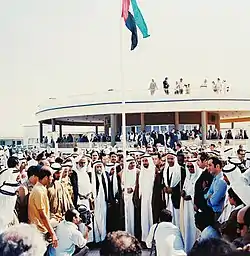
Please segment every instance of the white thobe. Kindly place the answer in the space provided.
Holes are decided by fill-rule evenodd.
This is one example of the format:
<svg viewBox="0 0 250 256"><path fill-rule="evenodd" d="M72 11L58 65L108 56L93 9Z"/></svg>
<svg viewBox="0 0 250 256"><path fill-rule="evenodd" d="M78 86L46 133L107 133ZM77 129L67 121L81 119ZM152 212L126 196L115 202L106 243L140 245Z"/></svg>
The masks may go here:
<svg viewBox="0 0 250 256"><path fill-rule="evenodd" d="M192 200L186 201L184 201L184 237L185 251L188 253L192 248L196 240L197 236L197 231L195 223L195 216L193 199L194 197L194 189L196 181L198 178L197 176L197 179L185 180L184 189L186 193L186 195L190 195L192 198Z"/></svg>
<svg viewBox="0 0 250 256"><path fill-rule="evenodd" d="M5 230L8 226L13 220L14 215L14 211L17 197L16 195L10 196L11 195L6 195L5 196L4 191L7 191L13 193L19 188L6 185L3 185L3 182L7 182L9 183L16 184L17 175L19 174L12 172L16 169L14 168L9 168L9 169L3 172L0 176L0 182L1 190L4 192L0 192L0 207L1 211L0 218L0 233Z"/></svg>
<svg viewBox="0 0 250 256"><path fill-rule="evenodd" d="M157 256L167 256L165 255L174 256L185 256L186 254L184 250L184 245L181 233L178 227L169 222L160 222L156 230L154 240L155 238L156 244ZM146 244L148 248L151 248L152 244L154 229L155 231L156 224L154 224L151 228L148 236L146 240Z"/></svg>
<svg viewBox="0 0 250 256"><path fill-rule="evenodd" d="M152 200L153 186L155 173L154 169L150 168L151 169L143 169L143 170L140 174L139 184L141 199L141 221L142 237L142 241L144 241L145 242L151 227L153 224L152 202Z"/></svg>
<svg viewBox="0 0 250 256"><path fill-rule="evenodd" d="M176 164L172 167L169 167L169 173L170 177L172 174L171 183L172 184L168 184L167 179L167 169L168 167L164 169L163 176L165 185L172 188L173 187L175 187L180 181L181 183L181 168L178 164L174 163ZM180 226L180 210L173 207L172 199L171 194L169 194L165 193L166 207L169 211L171 211L173 218L172 223L178 227Z"/></svg>
<svg viewBox="0 0 250 256"><path fill-rule="evenodd" d="M105 194L102 181L101 175L98 174L97 177L99 181L99 190L94 202L95 204L95 208L94 227L94 235L95 241L96 243L101 242L105 239L106 235L106 228L107 208L107 204L105 200Z"/></svg>
<svg viewBox="0 0 250 256"><path fill-rule="evenodd" d="M125 230L132 235L134 235L135 218L134 213L133 193L129 194L128 192L127 194L127 188L132 188L133 190L134 191L136 183L136 170L128 170L122 173L122 178L124 185L124 198L125 218Z"/></svg>
<svg viewBox="0 0 250 256"><path fill-rule="evenodd" d="M219 218L218 221L219 223L223 223L223 222L227 221L231 213L234 208L234 206L230 204L228 196L226 196L226 198L224 202L224 205L222 213Z"/></svg>
<svg viewBox="0 0 250 256"><path fill-rule="evenodd" d="M92 189L89 176L87 172L87 168L84 167L79 170L76 171L78 176L78 191L80 195L85 196L89 195L91 193ZM90 206L89 199L87 198L80 199L80 196L78 196L78 204L81 205L81 204L84 205L90 210ZM88 242L93 242L93 228L89 233ZM91 229L92 227L92 222L90 225Z"/></svg>

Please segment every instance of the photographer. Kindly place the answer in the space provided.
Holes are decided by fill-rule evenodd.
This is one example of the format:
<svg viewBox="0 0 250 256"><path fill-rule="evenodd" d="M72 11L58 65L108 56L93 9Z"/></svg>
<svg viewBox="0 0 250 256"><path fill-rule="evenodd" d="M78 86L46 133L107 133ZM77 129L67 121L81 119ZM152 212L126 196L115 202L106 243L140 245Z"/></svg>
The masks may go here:
<svg viewBox="0 0 250 256"><path fill-rule="evenodd" d="M58 226L56 231L58 239L58 246L55 250L57 256L62 255L68 255L66 256L76 255L78 256L87 255L89 250L87 246L86 246L88 238L88 230L87 226L86 226L84 234L78 230L78 225L84 225L81 220L80 215L80 213L75 209L71 209L66 212L65 216L65 220L61 222Z"/></svg>

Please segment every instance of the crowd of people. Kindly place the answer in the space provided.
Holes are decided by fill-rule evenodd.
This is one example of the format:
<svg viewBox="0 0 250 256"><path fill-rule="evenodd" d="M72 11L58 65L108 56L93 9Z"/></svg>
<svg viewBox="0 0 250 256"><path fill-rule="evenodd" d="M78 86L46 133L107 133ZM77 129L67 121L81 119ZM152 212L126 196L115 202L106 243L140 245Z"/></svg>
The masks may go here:
<svg viewBox="0 0 250 256"><path fill-rule="evenodd" d="M177 141L184 141L189 140L194 141L195 144L200 145L202 138L202 133L200 128L195 127L191 130L180 130L172 129L171 131L161 132L152 131L150 132L143 131L138 133L132 131L128 132L126 138L127 142L133 142L139 145L147 145L149 144L155 146L158 144L165 145L172 148ZM94 134L94 133L89 136L81 134L76 136L69 134L57 139L56 143L71 143L75 142L80 143L87 143L91 142L95 143L102 142L111 142L111 136L103 134ZM219 140L226 139L224 140L243 139L248 139L247 131L242 129L234 135L231 130L228 130L223 134L215 128L210 127L207 133L206 140ZM115 137L115 142L122 142L122 135L118 132ZM48 143L48 139L44 139L44 144Z"/></svg>
<svg viewBox="0 0 250 256"><path fill-rule="evenodd" d="M226 80L222 80L218 77L216 81L212 81L210 85L209 84L207 79L204 79L204 82L200 85L200 89L204 90L205 89L209 89L217 94L224 94L229 92L230 91L230 87ZM173 91L173 94L177 95L190 94L190 92L191 88L190 83L185 83L182 77L180 80L175 82L175 86L172 91ZM163 85L163 89L166 95L170 95L170 85L167 77L166 76L162 83ZM154 95L158 88L157 84L154 79L152 79L149 86L149 90L151 95Z"/></svg>
<svg viewBox="0 0 250 256"><path fill-rule="evenodd" d="M96 148L86 151L75 147L71 155L44 151L39 153L25 152L24 156L7 155L5 163L0 172L0 255L86 255L94 245L100 248L101 255L140 255L143 248L150 248L151 254L155 253L159 256L172 255L227 255L237 249L248 250L249 246L250 208L250 154L240 146L235 157L233 148L220 149L213 144L208 148L196 146L182 147L181 143L176 143L174 150L163 145L142 145L124 152L116 148L102 149Z"/></svg>

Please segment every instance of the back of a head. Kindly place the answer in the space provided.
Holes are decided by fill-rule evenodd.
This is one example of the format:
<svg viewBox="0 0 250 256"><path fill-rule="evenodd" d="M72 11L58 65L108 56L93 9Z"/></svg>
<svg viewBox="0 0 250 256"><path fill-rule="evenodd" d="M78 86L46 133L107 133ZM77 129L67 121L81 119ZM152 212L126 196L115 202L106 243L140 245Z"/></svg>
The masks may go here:
<svg viewBox="0 0 250 256"><path fill-rule="evenodd" d="M77 216L77 212L76 209L72 208L73 209L68 209L66 213L65 214L65 220L71 222L73 222L73 218Z"/></svg>
<svg viewBox="0 0 250 256"><path fill-rule="evenodd" d="M22 255L29 256L43 256L46 250L46 243L43 238L42 234L32 225L26 224L19 224L9 228L4 232L0 236L0 255L3 256L24 256Z"/></svg>
<svg viewBox="0 0 250 256"><path fill-rule="evenodd" d="M163 209L160 213L160 221L163 222L172 222L172 216L171 211L167 210L168 209Z"/></svg>
<svg viewBox="0 0 250 256"><path fill-rule="evenodd" d="M19 161L18 157L12 156L8 158L7 163L8 168L14 168L18 165Z"/></svg>
<svg viewBox="0 0 250 256"><path fill-rule="evenodd" d="M42 167L41 165L37 165L35 166L30 166L27 171L27 174L28 178L32 177L33 175L38 177L40 175L38 174L40 170Z"/></svg>
<svg viewBox="0 0 250 256"><path fill-rule="evenodd" d="M210 238L212 239L203 240L195 245L189 253L188 256L213 256L222 256L227 255L230 253L234 252L235 248L233 245L224 240L220 239Z"/></svg>
<svg viewBox="0 0 250 256"><path fill-rule="evenodd" d="M199 152L200 159L203 163L204 161L208 160L208 154L205 152L201 152L200 154Z"/></svg>
<svg viewBox="0 0 250 256"><path fill-rule="evenodd" d="M42 160L44 156L44 152L41 152L41 153L37 155L36 159L38 162Z"/></svg>
<svg viewBox="0 0 250 256"><path fill-rule="evenodd" d="M58 156L55 160L55 164L56 163L62 164L63 163L63 159L59 157Z"/></svg>
<svg viewBox="0 0 250 256"><path fill-rule="evenodd" d="M37 175L39 179L40 180L41 180L45 177L48 176L46 177L50 177L52 174L50 168L51 167L43 166L42 166Z"/></svg>
<svg viewBox="0 0 250 256"><path fill-rule="evenodd" d="M100 255L107 256L112 256L110 255L119 256L121 255L126 256L130 256L141 255L142 251L141 245L140 244L137 238L136 238L127 232L123 231L117 231L115 232L109 233L106 237L103 243L101 248Z"/></svg>

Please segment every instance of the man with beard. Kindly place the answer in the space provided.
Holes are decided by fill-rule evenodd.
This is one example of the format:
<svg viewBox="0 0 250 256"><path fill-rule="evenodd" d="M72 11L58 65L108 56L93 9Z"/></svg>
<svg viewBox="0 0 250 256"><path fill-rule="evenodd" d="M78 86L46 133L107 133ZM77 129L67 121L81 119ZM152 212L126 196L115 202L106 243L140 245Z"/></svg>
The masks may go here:
<svg viewBox="0 0 250 256"><path fill-rule="evenodd" d="M110 161L111 163L116 164L117 162L118 157L116 153L114 152L110 152L109 157L110 155Z"/></svg>
<svg viewBox="0 0 250 256"><path fill-rule="evenodd" d="M95 213L93 225L94 231L93 229L94 235L94 241L97 243L101 242L104 240L107 233L106 225L107 223L107 215L108 193L108 180L103 164L99 159L98 161L94 162L92 171L91 176L92 189L94 201L94 215Z"/></svg>
<svg viewBox="0 0 250 256"><path fill-rule="evenodd" d="M78 157L76 160L76 171L78 178L78 199L77 204L80 205L84 205L89 209L91 209L92 199L92 189L90 181L90 178L87 172L88 167L88 163L87 158L83 156L84 157Z"/></svg>
<svg viewBox="0 0 250 256"><path fill-rule="evenodd" d="M182 180L184 179L182 169L181 171L181 167L177 162L177 158L175 152L171 151L167 153L167 160L165 168L163 172L164 189L163 190L165 193L166 209L170 210L173 216L173 224L179 227L180 223L180 215L179 211L180 207L180 199L181 195L180 195Z"/></svg>
<svg viewBox="0 0 250 256"><path fill-rule="evenodd" d="M54 172L53 176L53 180L51 184L49 185L48 190L48 196L50 207L50 221L53 227L57 226L59 222L60 222L67 211L67 210L72 208L73 204L70 196L66 188L62 185L60 180L61 178L62 173L62 169L61 165L57 163L52 163L51 167Z"/></svg>
<svg viewBox="0 0 250 256"><path fill-rule="evenodd" d="M152 199L153 189L155 177L155 166L154 164L151 156L147 154L146 154L142 156L142 165L140 174L139 179L139 197L141 200L141 221L142 237L141 241L146 242L146 239L148 235L150 229L153 224L153 218Z"/></svg>
<svg viewBox="0 0 250 256"><path fill-rule="evenodd" d="M139 177L140 171L136 167L136 163L134 158L130 156L128 156L126 160L127 164L127 170L122 169L121 176L121 181L123 193L124 202L125 222L125 230L129 233L136 236L138 238L142 237L141 236L141 226L140 221L141 213L140 208L139 191Z"/></svg>
<svg viewBox="0 0 250 256"><path fill-rule="evenodd" d="M68 188L69 193L71 197L75 208L77 208L78 192L78 178L77 174L75 170L73 170L73 164L71 159L67 159L62 165L64 172L67 172L67 176L64 179ZM64 177L64 174L63 175Z"/></svg>

